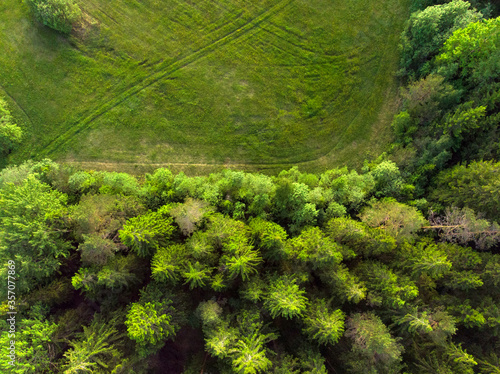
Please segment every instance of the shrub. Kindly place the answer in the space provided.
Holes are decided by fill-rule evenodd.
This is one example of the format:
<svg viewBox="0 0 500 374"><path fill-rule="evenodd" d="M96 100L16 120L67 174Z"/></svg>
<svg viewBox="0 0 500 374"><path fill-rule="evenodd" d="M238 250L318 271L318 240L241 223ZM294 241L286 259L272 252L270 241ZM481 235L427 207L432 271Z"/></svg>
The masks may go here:
<svg viewBox="0 0 500 374"><path fill-rule="evenodd" d="M49 27L55 30L65 33L70 33L75 22L81 17L82 13L79 7L71 0L28 0L28 3L32 9L37 20Z"/></svg>

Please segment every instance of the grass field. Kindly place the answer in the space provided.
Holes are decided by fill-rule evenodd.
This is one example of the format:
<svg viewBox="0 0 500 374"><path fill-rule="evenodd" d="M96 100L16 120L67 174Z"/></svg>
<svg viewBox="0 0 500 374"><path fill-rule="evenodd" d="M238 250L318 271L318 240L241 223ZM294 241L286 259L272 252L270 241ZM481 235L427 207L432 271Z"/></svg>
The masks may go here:
<svg viewBox="0 0 500 374"><path fill-rule="evenodd" d="M397 0L287 0L221 1L127 0L87 0L80 3L87 22L70 39L35 23L21 0L2 0L0 10L0 93L7 97L15 115L22 119L27 133L24 145L13 156L14 160L44 156L97 168L122 169L125 164L146 167L150 164L188 166L211 169L221 165L235 165L244 169L276 170L296 164L310 171L342 164L356 165L366 157L376 156L390 140L389 124L395 109L397 83L394 77L398 62L397 42L408 12L408 2Z"/></svg>

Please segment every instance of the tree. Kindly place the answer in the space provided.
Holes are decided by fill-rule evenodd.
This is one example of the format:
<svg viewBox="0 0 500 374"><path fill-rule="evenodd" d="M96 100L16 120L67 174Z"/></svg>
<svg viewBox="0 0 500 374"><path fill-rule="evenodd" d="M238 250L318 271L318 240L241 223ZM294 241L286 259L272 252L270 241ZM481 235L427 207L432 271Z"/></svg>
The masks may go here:
<svg viewBox="0 0 500 374"><path fill-rule="evenodd" d="M439 232L440 237L444 240L451 242L459 243L465 245L472 243L479 249L488 249L496 245L500 240L500 226L495 222L491 223L487 220L478 218L474 211L468 208L461 208L452 207L446 209L443 216L438 216L432 213L429 219L431 226L426 228L433 229Z"/></svg>
<svg viewBox="0 0 500 374"><path fill-rule="evenodd" d="M417 231L423 227L426 221L420 212L415 208L399 203L392 199L384 199L379 201L375 201L371 203L370 207L365 208L360 215L361 220L369 226L374 227L381 228L399 241L405 240L410 240L415 237Z"/></svg>
<svg viewBox="0 0 500 374"><path fill-rule="evenodd" d="M125 245L129 247L139 255L143 257L148 256L158 249L160 245L173 233L172 218L166 216L160 211L158 212L152 212L136 217L129 219L127 222L119 232L120 239Z"/></svg>
<svg viewBox="0 0 500 374"><path fill-rule="evenodd" d="M352 349L349 361L352 373L395 373L399 372L399 364L403 348L391 335L388 329L377 315L371 312L355 314L347 320L347 327L345 336L352 340Z"/></svg>
<svg viewBox="0 0 500 374"><path fill-rule="evenodd" d="M58 269L63 258L69 255L69 244L64 241L62 225L57 222L63 216L67 198L64 194L53 190L30 174L20 185L6 184L0 190L0 238L0 262L15 261L15 269L18 280L16 290L19 294L25 293L54 274ZM6 272L8 267L4 267L2 271Z"/></svg>
<svg viewBox="0 0 500 374"><path fill-rule="evenodd" d="M474 9L470 9L470 3L459 0L455 0L446 4L427 7L424 11L419 11L412 13L401 36L401 49L402 53L401 64L401 73L405 76L416 79L426 75L430 72L432 59L438 54L440 49L451 34L456 30L464 27L471 22L475 22L481 19L482 15Z"/></svg>
<svg viewBox="0 0 500 374"><path fill-rule="evenodd" d="M122 338L122 334L119 334L116 328L105 323L96 315L89 326L83 326L83 333L78 334L78 339L69 342L71 348L64 354L66 362L63 367L64 374L75 374L99 372L105 370L108 372L115 368L120 361L122 355L114 344Z"/></svg>
<svg viewBox="0 0 500 374"><path fill-rule="evenodd" d="M344 332L344 324L345 314L339 309L334 311L330 311L325 300L319 299L311 304L308 308L303 320L305 327L303 330L312 340L316 341L320 344L336 344Z"/></svg>
<svg viewBox="0 0 500 374"><path fill-rule="evenodd" d="M208 204L203 201L189 198L182 204L178 204L170 209L169 213L172 216L184 235L188 236L192 234L195 230L199 228L205 215L211 211L208 207Z"/></svg>
<svg viewBox="0 0 500 374"><path fill-rule="evenodd" d="M463 28L457 29L446 41L442 49L441 53L436 60L442 72L446 77L453 78L465 78L469 84L480 85L490 85L493 81L498 80L499 76L500 31L500 17L494 19L484 20L472 23Z"/></svg>
<svg viewBox="0 0 500 374"><path fill-rule="evenodd" d="M278 278L271 280L268 293L266 296L264 303L264 307L268 310L273 318L280 316L284 317L288 319L298 316L302 316L306 308L308 301L304 295L305 291L300 289L295 280L289 276L282 276Z"/></svg>
<svg viewBox="0 0 500 374"><path fill-rule="evenodd" d="M229 277L233 279L241 275L242 280L245 281L249 279L250 275L258 273L256 268L262 261L262 259L257 251L252 250L247 247L236 252L238 253L223 256L221 259L222 266L224 266L229 275Z"/></svg>
<svg viewBox="0 0 500 374"><path fill-rule="evenodd" d="M0 336L0 343L2 347L2 355L0 358L0 369L5 373L25 374L26 373L37 373L51 370L51 363L55 359L54 355L49 346L52 344L52 337L59 326L45 318L46 312L40 303L30 309L30 315L17 321L15 338L10 334L10 330L4 318L1 323L2 329ZM10 348L14 340L14 345L15 353L13 360L10 356ZM14 361L14 365L9 364ZM20 317L19 313L16 317Z"/></svg>
<svg viewBox="0 0 500 374"><path fill-rule="evenodd" d="M500 172L500 162L488 161L476 161L466 165L458 165L451 169L443 172L437 177L437 185L431 196L441 202L449 206L466 207L473 209L475 212L484 213L488 219L499 220L500 204L500 180L498 176Z"/></svg>
<svg viewBox="0 0 500 374"><path fill-rule="evenodd" d="M157 351L162 348L166 340L175 336L178 327L172 319L172 313L171 300L165 299L166 300L142 303L140 302L132 303L128 312L125 324L127 327L127 332L130 339L134 340L137 344L139 356L145 357Z"/></svg>
<svg viewBox="0 0 500 374"><path fill-rule="evenodd" d="M4 99L0 96L0 156L4 156L14 149L20 143L22 139L23 133L20 127L15 123L13 118Z"/></svg>
<svg viewBox="0 0 500 374"><path fill-rule="evenodd" d="M38 21L49 27L67 34L71 32L74 24L79 20L82 15L80 8L71 0L28 0L28 3L32 9L33 12Z"/></svg>
<svg viewBox="0 0 500 374"><path fill-rule="evenodd" d="M399 309L403 307L409 302L418 296L418 290L415 284L405 275L397 274L384 264L370 261L366 261L359 266L358 270L369 291L367 298L368 303L372 305L378 306L382 305L389 308Z"/></svg>
<svg viewBox="0 0 500 374"><path fill-rule="evenodd" d="M180 244L174 244L169 246L160 248L153 257L151 263L151 271L154 279L159 282L167 282L176 283L179 279L182 267L183 267L187 258L185 246Z"/></svg>

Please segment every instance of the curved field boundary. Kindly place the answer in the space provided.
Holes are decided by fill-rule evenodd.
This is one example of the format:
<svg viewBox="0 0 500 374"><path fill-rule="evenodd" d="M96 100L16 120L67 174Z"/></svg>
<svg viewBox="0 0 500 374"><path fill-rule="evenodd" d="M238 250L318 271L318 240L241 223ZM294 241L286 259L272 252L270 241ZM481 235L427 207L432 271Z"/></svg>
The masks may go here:
<svg viewBox="0 0 500 374"><path fill-rule="evenodd" d="M281 0L275 5L267 9L256 17L237 29L230 32L224 36L184 57L172 62L159 65L159 71L153 73L144 79L116 96L93 109L92 111L81 120L74 123L67 131L60 135L45 146L41 153L43 155L47 155L63 145L70 139L82 131L89 128L92 122L117 106L127 99L137 94L158 81L187 66L201 59L217 49L234 42L241 38L257 27L264 21L276 14L290 4L294 0Z"/></svg>

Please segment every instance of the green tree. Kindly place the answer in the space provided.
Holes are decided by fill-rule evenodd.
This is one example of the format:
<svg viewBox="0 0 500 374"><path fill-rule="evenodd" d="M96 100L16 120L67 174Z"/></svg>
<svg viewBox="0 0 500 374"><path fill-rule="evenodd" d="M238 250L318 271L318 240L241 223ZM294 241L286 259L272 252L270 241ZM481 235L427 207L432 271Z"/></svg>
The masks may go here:
<svg viewBox="0 0 500 374"><path fill-rule="evenodd" d="M426 75L430 72L432 59L438 54L440 49L453 32L466 26L471 22L475 22L481 19L482 15L474 9L471 9L470 3L460 0L454 0L446 4L427 7L424 11L413 12L401 36L401 46L402 56L401 60L402 74L411 78L416 79Z"/></svg>
<svg viewBox="0 0 500 374"><path fill-rule="evenodd" d="M344 331L344 324L345 314L339 309L332 311L328 309L326 301L321 299L315 301L308 307L303 320L305 326L303 330L312 340L316 341L320 344L335 344L341 337Z"/></svg>
<svg viewBox="0 0 500 374"><path fill-rule="evenodd" d="M63 240L63 227L59 220L64 214L67 198L64 194L51 190L49 186L41 182L31 174L20 185L6 184L0 190L0 241L0 262L6 264L8 260L15 261L15 268L17 281L16 292L25 293L54 274L58 270L62 260L69 255L69 244ZM2 269L6 279L7 266Z"/></svg>
<svg viewBox="0 0 500 374"><path fill-rule="evenodd" d="M114 344L118 342L122 338L122 334L119 334L116 328L105 323L99 318L95 317L89 327L83 326L83 333L78 334L78 339L68 342L71 348L64 354L66 363L63 366L63 374L73 374L102 372L111 372L119 363L122 356L121 352Z"/></svg>
<svg viewBox="0 0 500 374"><path fill-rule="evenodd" d="M5 373L25 374L28 373L40 373L51 369L51 363L55 358L54 346L49 347L52 343L52 337L59 326L45 318L43 309L39 303L30 310L30 315L17 321L16 326L17 331L14 338L10 333L10 326L3 317L1 322L2 330L0 337L0 342L2 349L2 354L0 358L0 369ZM14 358L9 357L10 353L10 348L14 340L14 345L15 353ZM15 317L20 318L20 313ZM9 364L13 361L14 365ZM13 317L10 314L8 318Z"/></svg>
<svg viewBox="0 0 500 374"><path fill-rule="evenodd" d="M172 319L172 313L171 300L166 299L162 301L158 301L141 303L141 302L132 303L128 312L125 324L127 327L127 332L130 339L134 340L137 344L139 356L145 357L159 350L164 345L166 340L174 337L179 327Z"/></svg>
<svg viewBox="0 0 500 374"><path fill-rule="evenodd" d="M435 59L441 68L441 73L450 78L465 78L469 84L480 85L490 85L493 81L498 80L499 76L500 31L500 17L497 18L470 23L467 27L458 29L447 39L442 49L441 54Z"/></svg>
<svg viewBox="0 0 500 374"><path fill-rule="evenodd" d="M164 213L159 211L157 212L152 212L136 217L129 219L127 222L119 232L120 240L127 246L137 253L138 255L143 257L151 255L154 251L158 249L161 244L165 243L165 240L169 238L173 231L173 221L171 217L167 217Z"/></svg>
<svg viewBox="0 0 500 374"><path fill-rule="evenodd" d="M365 208L360 215L361 220L369 226L383 229L384 230L399 241L405 240L410 240L416 236L416 232L422 228L426 222L423 216L417 209L398 202L393 199L384 199L379 201L375 201L371 203L370 207Z"/></svg>
<svg viewBox="0 0 500 374"><path fill-rule="evenodd" d="M403 347L396 339L392 337L389 331L380 318L371 312L360 314L355 314L347 320L347 327L345 336L352 340L352 350L349 356L349 361L352 373L399 373L399 364L402 359L401 355L403 351Z"/></svg>
<svg viewBox="0 0 500 374"><path fill-rule="evenodd" d="M458 165L451 169L443 172L437 177L437 187L432 193L432 197L449 206L453 205L460 208L467 207L485 214L487 218L494 220L499 220L500 204L500 180L497 175L500 171L500 162L488 161L478 161L465 165Z"/></svg>
<svg viewBox="0 0 500 374"><path fill-rule="evenodd" d="M269 312L274 319L280 316L287 318L299 317L303 315L308 303L308 299L304 296L305 291L300 289L295 280L289 276L283 276L271 280L268 293L264 301L264 306Z"/></svg>
<svg viewBox="0 0 500 374"><path fill-rule="evenodd" d="M79 7L71 0L28 0L28 3L32 9L34 14L38 21L51 28L64 33L71 33L73 26L81 17L82 13Z"/></svg>

